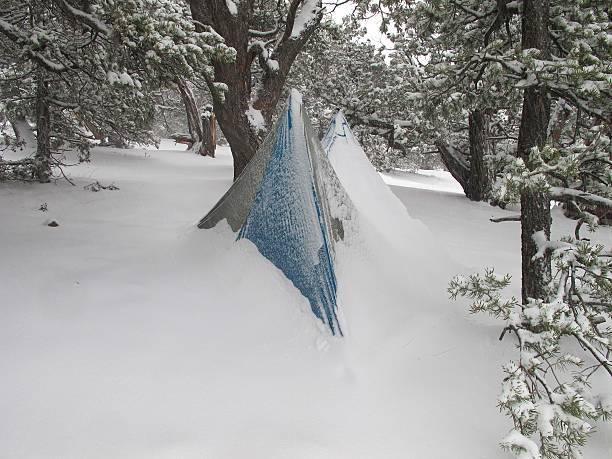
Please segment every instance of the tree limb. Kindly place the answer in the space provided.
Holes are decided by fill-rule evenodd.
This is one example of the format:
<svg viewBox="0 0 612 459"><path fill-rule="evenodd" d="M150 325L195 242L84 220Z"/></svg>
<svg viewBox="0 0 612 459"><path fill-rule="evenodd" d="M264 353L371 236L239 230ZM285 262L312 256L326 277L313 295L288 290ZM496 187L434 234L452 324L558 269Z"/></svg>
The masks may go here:
<svg viewBox="0 0 612 459"><path fill-rule="evenodd" d="M511 216L494 218L490 218L490 221L495 223L511 221L521 221L521 216L519 215L515 215Z"/></svg>

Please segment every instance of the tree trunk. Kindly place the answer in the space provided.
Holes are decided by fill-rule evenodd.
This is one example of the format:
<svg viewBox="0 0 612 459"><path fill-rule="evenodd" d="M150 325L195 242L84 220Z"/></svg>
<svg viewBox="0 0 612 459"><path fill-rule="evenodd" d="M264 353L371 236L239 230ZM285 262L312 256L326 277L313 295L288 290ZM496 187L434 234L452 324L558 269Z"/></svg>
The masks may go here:
<svg viewBox="0 0 612 459"><path fill-rule="evenodd" d="M462 187L467 197L470 192L469 190L470 182L470 169L469 164L463 153L449 144L442 141L436 141L435 144L440 154L442 161L446 168Z"/></svg>
<svg viewBox="0 0 612 459"><path fill-rule="evenodd" d="M477 201L487 200L490 196L492 175L485 156L489 154L489 122L488 115L482 110L475 110L469 113L469 136L470 154L469 185L466 191L466 195L470 200Z"/></svg>
<svg viewBox="0 0 612 459"><path fill-rule="evenodd" d="M26 135L22 130L27 123L25 115L20 114L9 120L9 121L13 129L15 136L15 138L18 143L25 140Z"/></svg>
<svg viewBox="0 0 612 459"><path fill-rule="evenodd" d="M193 93L186 81L181 78L177 78L176 83L182 100L185 107L189 134L190 134L192 143L190 148L196 150L194 151L198 154L206 155L203 149L204 139L204 135L200 111L198 107Z"/></svg>
<svg viewBox="0 0 612 459"><path fill-rule="evenodd" d="M490 195L492 176L485 157L489 152L489 117L483 110L476 110L469 113L469 161L464 153L452 146L442 141L437 141L435 144L446 168L462 187L466 196L471 200L476 201L487 200Z"/></svg>
<svg viewBox="0 0 612 459"><path fill-rule="evenodd" d="M220 127L231 148L234 161L234 180L238 177L254 154L261 140L251 125L248 115L251 96L251 65L253 57L249 51L249 25L253 12L247 7L247 3L240 4L237 15L233 15L225 5L225 1L215 0L189 0L193 18L200 23L211 27L225 39L226 44L236 50L236 57L232 63L214 61L214 81L206 80L213 96L213 107ZM220 95L213 83L222 81L227 87L227 91L224 96Z"/></svg>
<svg viewBox="0 0 612 459"><path fill-rule="evenodd" d="M51 120L50 109L48 101L48 84L43 71L39 71L37 75L36 110L37 144L37 148L35 158L35 175L37 180L42 183L50 182L51 172Z"/></svg>
<svg viewBox="0 0 612 459"><path fill-rule="evenodd" d="M541 299L546 298L548 284L551 278L551 263L550 254L546 253L542 258L533 259L538 249L533 237L535 233L542 231L548 241L550 237L551 216L549 196L526 189L521 196L522 291L523 302L527 302L528 298ZM525 89L517 152L527 165L531 169L530 152L533 147L542 148L546 143L548 126L550 118L550 100L544 87L536 86ZM524 0L522 20L522 49L536 48L541 51L539 58L544 60L548 55L549 43L548 32L549 0Z"/></svg>
<svg viewBox="0 0 612 459"><path fill-rule="evenodd" d="M252 127L247 114L249 97L242 91L234 86L229 88L229 92L225 97L225 102L214 100L214 110L221 129L231 148L233 158L234 174L234 180L237 179L250 160L254 155L261 141L261 140Z"/></svg>
<svg viewBox="0 0 612 459"><path fill-rule="evenodd" d="M226 44L236 51L235 60L231 63L214 60L214 80L204 76L213 96L213 105L217 121L231 148L234 161L234 180L238 177L256 152L272 122L287 76L296 57L321 22L323 8L319 9L308 24L299 24L297 32L293 30L297 12L304 3L300 0L292 0L280 23L284 26L265 33L267 46L256 46L262 39L252 40L250 29L257 29L259 25L255 2L239 2L235 12L231 11L226 0L189 0L193 18L200 24L210 26L224 38ZM257 90L253 91L252 83L254 79L252 69L253 65L258 65L262 75L257 83ZM216 83L223 83L228 90L222 95Z"/></svg>
<svg viewBox="0 0 612 459"><path fill-rule="evenodd" d="M202 150L202 154L207 155L214 158L216 149L216 117L211 106L207 106L203 111L201 119L202 121L203 139Z"/></svg>

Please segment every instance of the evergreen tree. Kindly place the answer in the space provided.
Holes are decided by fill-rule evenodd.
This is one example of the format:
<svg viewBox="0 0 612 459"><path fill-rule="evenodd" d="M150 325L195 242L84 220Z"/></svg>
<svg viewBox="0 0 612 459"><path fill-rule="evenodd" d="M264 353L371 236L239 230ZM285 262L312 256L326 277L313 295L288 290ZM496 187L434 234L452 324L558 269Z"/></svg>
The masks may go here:
<svg viewBox="0 0 612 459"><path fill-rule="evenodd" d="M29 160L11 165L22 171L24 163L30 163L37 179L42 182L50 180L51 166L59 161L51 154L64 144L86 150L91 139L108 137L117 142L150 140L158 89L171 85L178 75L184 78L202 74L212 76L211 58L231 61L234 52L223 43L222 38L208 27L196 32L187 7L178 0L129 0L118 2L107 0L76 1L60 0L47 1L37 0L20 1L4 0L0 12L0 30L3 40L0 87L9 117L17 113L30 115L35 119L38 142L34 161Z"/></svg>
<svg viewBox="0 0 612 459"><path fill-rule="evenodd" d="M324 22L300 55L290 75L290 85L301 89L307 96L305 100L316 122L321 117L320 124L325 127L335 110L342 109L376 169L439 167L431 137L434 130L426 117L422 116L419 107L419 93L414 89L419 85L420 77L415 66L404 61L400 53L385 54L385 50L365 38L366 30L356 21L346 18L341 25L331 21Z"/></svg>
<svg viewBox="0 0 612 459"><path fill-rule="evenodd" d="M449 290L452 296L467 296L476 300L472 306L472 312L487 312L506 321L504 332L512 332L517 340L520 357L503 368L506 374L499 405L513 420L515 428L502 443L523 458L580 458L580 449L591 432L593 419L608 419L612 413L610 402L592 389L593 374L601 371L608 382L612 381L611 348L612 279L609 250L580 235L584 225L594 232L601 218L612 210L611 190L612 170L610 143L610 46L606 37L610 29L610 21L604 2L573 2L558 0L524 0L521 5L521 47L498 54L485 50L481 57L484 61L500 63L515 88L523 91L523 106L516 155L499 154L495 159L507 165L495 190L504 201L521 203L522 261L522 299L503 299L499 291L510 283L509 277L498 277L489 269L485 274L453 279ZM577 220L575 232L557 241L550 241L550 201L563 202ZM568 345L567 336L575 340L577 346Z"/></svg>

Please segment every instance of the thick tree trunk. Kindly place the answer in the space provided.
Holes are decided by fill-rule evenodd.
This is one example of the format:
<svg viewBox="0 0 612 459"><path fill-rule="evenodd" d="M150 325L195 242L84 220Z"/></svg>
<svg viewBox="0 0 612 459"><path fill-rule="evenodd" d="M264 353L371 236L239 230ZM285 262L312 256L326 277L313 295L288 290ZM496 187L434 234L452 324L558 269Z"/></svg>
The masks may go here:
<svg viewBox="0 0 612 459"><path fill-rule="evenodd" d="M214 101L214 110L221 129L231 148L234 165L234 180L239 176L255 153L261 141L260 137L256 134L247 115L249 97L235 88L230 87L229 92L225 98L225 102Z"/></svg>
<svg viewBox="0 0 612 459"><path fill-rule="evenodd" d="M466 195L470 200L477 201L487 200L490 196L492 176L489 166L486 160L485 156L489 154L489 119L487 114L482 110L475 110L469 113L469 133L470 155L469 186Z"/></svg>
<svg viewBox="0 0 612 459"><path fill-rule="evenodd" d="M51 173L51 118L50 109L48 101L48 83L42 70L37 75L36 110L37 144L37 148L35 158L35 171L36 179L42 183L46 183L50 181Z"/></svg>
<svg viewBox="0 0 612 459"><path fill-rule="evenodd" d="M191 11L194 19L203 24L212 26L225 40L226 44L236 50L236 57L233 63L215 62L214 67L215 71L214 82L222 82L228 87L224 97L219 95L212 82L208 82L213 96L213 104L218 123L231 148L234 162L234 180L238 177L255 153L261 140L251 125L248 114L251 95L251 65L253 57L249 51L249 25L252 15L250 9L241 5L236 16L231 14L224 2L217 0L190 0Z"/></svg>
<svg viewBox="0 0 612 459"><path fill-rule="evenodd" d="M547 286L551 278L551 259L548 253L542 257L533 259L538 250L533 234L543 232L548 241L550 237L551 216L549 196L531 191L523 191L521 198L522 288L522 302L527 302L528 298L543 299L547 296ZM546 143L548 126L550 118L550 100L544 87L539 86L527 88L524 93L524 97L518 144L518 154L531 169L530 152L533 147L542 148ZM541 51L539 58L543 59L547 57L549 44L548 32L549 0L524 0L522 20L522 49L536 48Z"/></svg>
<svg viewBox="0 0 612 459"><path fill-rule="evenodd" d="M308 24L300 24L301 30L294 34L293 28L297 12L305 3L300 0L292 0L284 17L280 22L284 27L271 32L264 32L267 45L257 46L262 40L252 40L250 29L257 29L258 24L254 20L256 2L239 2L236 11L231 11L226 0L189 0L193 18L200 24L211 26L236 52L235 60L231 63L214 61L214 82L207 78L207 82L213 96L214 111L220 127L231 148L234 161L234 180L238 177L256 152L272 122L287 76L296 57L317 27L322 17L322 7ZM252 65L259 65L262 75L257 84L257 90L253 92L252 83L253 78ZM221 95L215 83L223 83L227 88L225 95Z"/></svg>

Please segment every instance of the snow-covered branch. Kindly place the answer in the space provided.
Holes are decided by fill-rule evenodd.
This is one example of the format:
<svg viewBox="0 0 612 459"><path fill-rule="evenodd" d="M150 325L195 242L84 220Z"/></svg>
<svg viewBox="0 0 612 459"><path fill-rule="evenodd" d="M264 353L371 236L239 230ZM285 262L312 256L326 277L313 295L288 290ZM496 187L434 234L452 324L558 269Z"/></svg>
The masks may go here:
<svg viewBox="0 0 612 459"><path fill-rule="evenodd" d="M66 0L59 0L60 7L70 16L88 27L92 30L106 36L111 36L111 29L102 21L97 17L73 6Z"/></svg>
<svg viewBox="0 0 612 459"><path fill-rule="evenodd" d="M610 210L612 210L612 199L608 198L584 191L569 188L557 187L550 187L550 195L551 199L562 202L572 201L576 201L582 204L596 206Z"/></svg>

